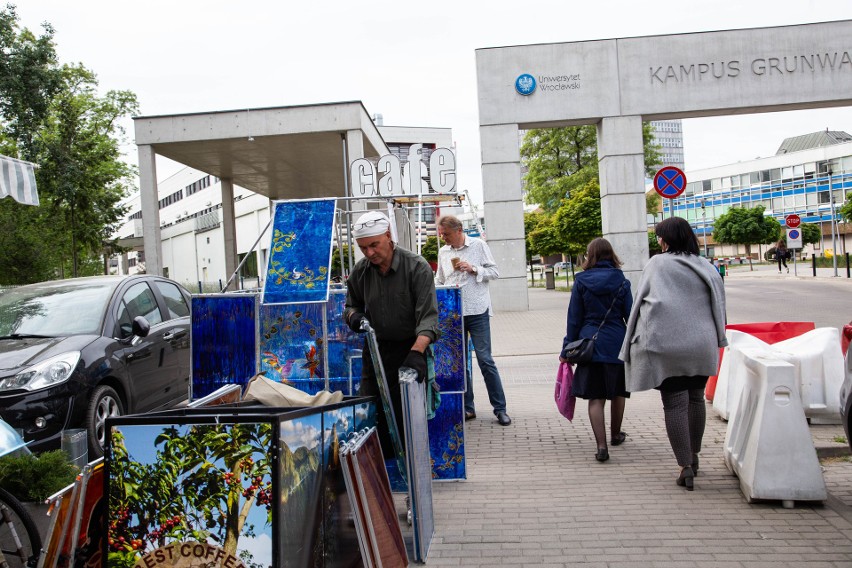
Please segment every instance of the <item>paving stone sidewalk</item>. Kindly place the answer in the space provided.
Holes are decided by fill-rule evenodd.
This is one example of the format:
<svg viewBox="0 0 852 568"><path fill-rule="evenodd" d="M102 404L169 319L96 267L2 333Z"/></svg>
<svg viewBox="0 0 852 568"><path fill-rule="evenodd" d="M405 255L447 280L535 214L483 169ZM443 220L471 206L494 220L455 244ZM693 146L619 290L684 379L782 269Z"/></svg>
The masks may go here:
<svg viewBox="0 0 852 568"><path fill-rule="evenodd" d="M559 415L553 401L553 385L569 294L532 290L530 312L497 314L492 320L493 351L503 378L513 425L501 428L488 411L487 394L477 368L474 380L479 418L466 423L467 480L434 484L436 531L427 566L515 566L519 567L618 566L762 567L775 566L852 567L852 460L843 455L822 460L829 498L824 504L797 502L794 509L783 509L780 502L746 504L736 477L729 473L722 460L726 423L715 416L708 404L707 429L694 493L674 485L678 471L665 432L661 402L656 391L633 394L628 402L623 429L629 434L625 445L610 449L611 459L603 464L594 460L595 447L584 401L579 401L572 424ZM833 440L843 432L841 426L811 426L816 444L843 446Z"/></svg>

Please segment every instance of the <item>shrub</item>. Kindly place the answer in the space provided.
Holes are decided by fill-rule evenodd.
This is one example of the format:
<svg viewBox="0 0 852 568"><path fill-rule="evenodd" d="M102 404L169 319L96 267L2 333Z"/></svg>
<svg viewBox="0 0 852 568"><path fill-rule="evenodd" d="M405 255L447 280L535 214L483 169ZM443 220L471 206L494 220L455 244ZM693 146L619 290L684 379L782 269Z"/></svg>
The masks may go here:
<svg viewBox="0 0 852 568"><path fill-rule="evenodd" d="M62 450L56 450L43 453L38 456L31 454L9 455L0 457L0 486L7 491L22 501L42 502L50 496L72 483L73 483L79 470L69 460L67 453Z"/></svg>

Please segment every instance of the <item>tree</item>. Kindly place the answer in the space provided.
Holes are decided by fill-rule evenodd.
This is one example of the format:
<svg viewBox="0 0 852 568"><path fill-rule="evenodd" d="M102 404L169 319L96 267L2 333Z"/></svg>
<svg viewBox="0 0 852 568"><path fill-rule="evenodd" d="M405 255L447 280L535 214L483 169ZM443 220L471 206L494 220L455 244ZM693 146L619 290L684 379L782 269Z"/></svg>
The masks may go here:
<svg viewBox="0 0 852 568"><path fill-rule="evenodd" d="M0 65L0 151L38 164L36 178L41 205L37 207L23 206L11 200L0 200L0 284L23 284L71 274L77 276L81 267L103 272L100 257L105 246L118 247L110 239L126 212L119 202L128 194L134 170L121 160L120 143L124 135L118 119L138 112L136 96L128 91L112 91L98 97L96 76L81 65L58 65L56 56L52 28L46 24L40 38L19 26L14 6L8 5L0 14L0 49L4 56Z"/></svg>
<svg viewBox="0 0 852 568"><path fill-rule="evenodd" d="M764 206L760 206L752 208L733 208L718 218L714 225L713 237L717 242L727 244L745 244L751 270L753 270L751 258L751 245L756 243L763 244L769 244L778 240L780 232L780 223L772 217L764 215Z"/></svg>
<svg viewBox="0 0 852 568"><path fill-rule="evenodd" d="M524 180L526 184L526 202L540 205L544 212L551 213L558 209L564 199L570 197L571 191L585 187L590 181L598 179L598 167L596 127L586 126L528 130L520 149L522 160L528 170ZM653 144L653 129L649 123L643 123L644 164L647 175L651 176L660 161L659 147Z"/></svg>
<svg viewBox="0 0 852 568"><path fill-rule="evenodd" d="M843 206L840 207L839 212L840 215L847 223L852 222L852 192L848 192L846 195L846 201Z"/></svg>
<svg viewBox="0 0 852 568"><path fill-rule="evenodd" d="M421 248L421 255L429 262L437 262L439 249L437 237L433 236L429 236L423 244Z"/></svg>
<svg viewBox="0 0 852 568"><path fill-rule="evenodd" d="M574 255L584 253L589 242L595 238L602 236L602 223L600 201L600 189L597 180L591 180L572 194L571 198L565 201L555 214L554 224L563 241L564 250Z"/></svg>
<svg viewBox="0 0 852 568"><path fill-rule="evenodd" d="M802 223L798 228L801 230L803 245L819 243L822 237L822 232L819 225L811 223Z"/></svg>

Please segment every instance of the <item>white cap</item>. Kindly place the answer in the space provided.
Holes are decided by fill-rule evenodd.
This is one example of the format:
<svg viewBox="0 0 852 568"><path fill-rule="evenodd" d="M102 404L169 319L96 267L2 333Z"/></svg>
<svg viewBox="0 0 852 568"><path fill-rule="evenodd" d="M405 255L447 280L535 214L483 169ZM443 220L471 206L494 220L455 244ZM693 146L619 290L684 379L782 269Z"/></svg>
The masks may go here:
<svg viewBox="0 0 852 568"><path fill-rule="evenodd" d="M390 228L390 223L387 216L383 213L379 211L370 211L358 217L360 218L352 224L352 234L355 239L379 235L387 232Z"/></svg>

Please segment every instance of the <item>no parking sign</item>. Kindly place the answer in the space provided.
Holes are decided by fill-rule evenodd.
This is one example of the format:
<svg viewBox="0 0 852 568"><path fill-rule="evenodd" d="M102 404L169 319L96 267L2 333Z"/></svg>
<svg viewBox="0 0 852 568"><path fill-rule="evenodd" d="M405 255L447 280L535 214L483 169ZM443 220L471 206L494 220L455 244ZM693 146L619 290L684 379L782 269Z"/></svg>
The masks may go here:
<svg viewBox="0 0 852 568"><path fill-rule="evenodd" d="M786 230L787 234L787 249L800 249L803 247L801 230L797 228L791 229L789 228Z"/></svg>

